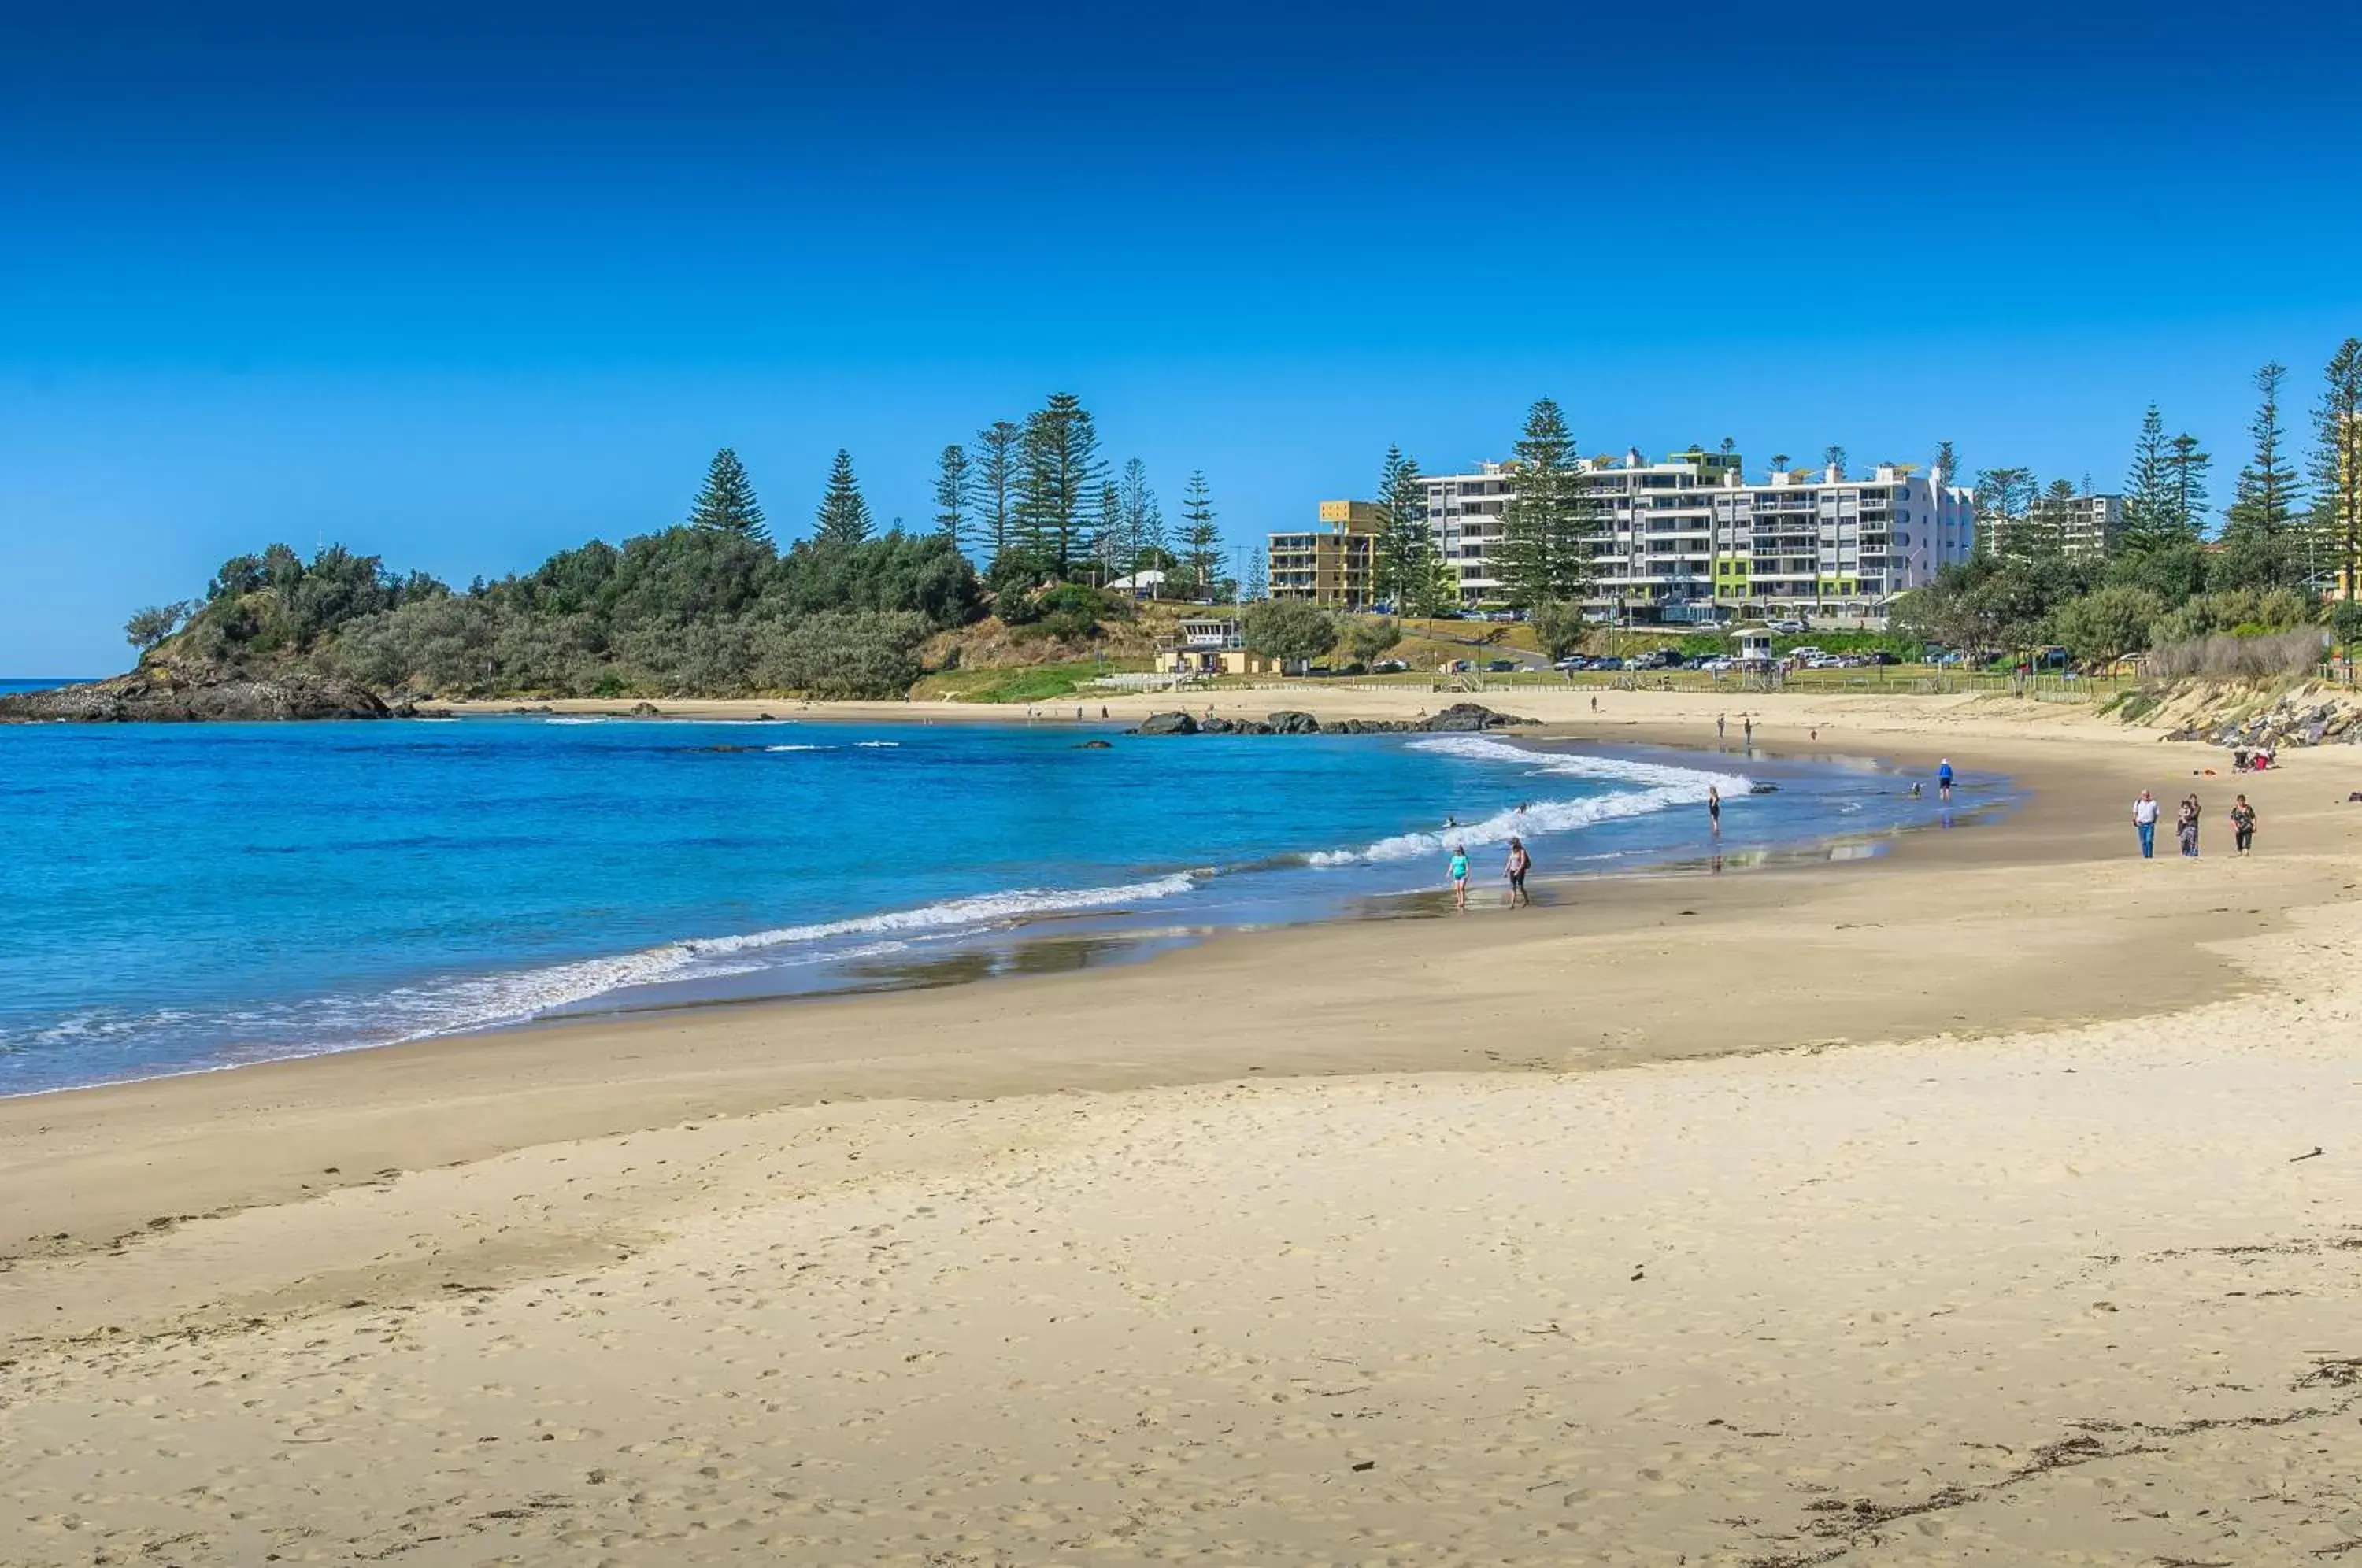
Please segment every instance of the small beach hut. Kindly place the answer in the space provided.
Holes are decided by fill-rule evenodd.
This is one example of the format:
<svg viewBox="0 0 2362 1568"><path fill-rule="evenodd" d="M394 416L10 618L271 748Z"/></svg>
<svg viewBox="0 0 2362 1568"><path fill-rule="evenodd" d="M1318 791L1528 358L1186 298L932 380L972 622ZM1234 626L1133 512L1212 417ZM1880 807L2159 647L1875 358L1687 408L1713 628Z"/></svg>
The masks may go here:
<svg viewBox="0 0 2362 1568"><path fill-rule="evenodd" d="M1772 660L1772 634L1767 627L1742 628L1736 633L1738 657L1742 662L1768 664Z"/></svg>

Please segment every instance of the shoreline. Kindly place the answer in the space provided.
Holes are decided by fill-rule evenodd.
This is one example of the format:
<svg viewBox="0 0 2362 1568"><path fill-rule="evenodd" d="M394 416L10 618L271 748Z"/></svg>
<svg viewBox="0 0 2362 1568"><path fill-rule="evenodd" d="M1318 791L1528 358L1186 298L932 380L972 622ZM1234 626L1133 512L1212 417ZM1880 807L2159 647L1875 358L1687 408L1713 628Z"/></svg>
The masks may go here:
<svg viewBox="0 0 2362 1568"><path fill-rule="evenodd" d="M683 1015L772 1009L999 981L1095 966L1085 961L1043 964L1036 957L1071 945L1126 951L1111 962L1153 964L1173 953L1234 934L1260 935L1377 921L1449 917L1449 893L1423 885L1392 891L1340 894L1317 913L1277 912L1271 918L1191 920L1164 910L1118 907L1045 911L1023 916L1004 931L973 933L939 953L854 963L847 982L756 994L700 991L696 982L674 983L678 998L601 1006L602 999L649 988L636 985L565 1003L540 1016L475 1024L403 1039L321 1045L288 1053L0 1094L0 1104L447 1043L465 1043ZM1890 855L1922 832L1986 830L2025 803L2012 778L1998 775L2003 796L1967 802L1936 819L1854 829L1832 824L1733 849L1727 865L1722 845L1644 848L1631 864L1536 875L1537 908L1547 908L1591 888L1611 889L1626 882L1683 876L1759 875L1770 870L1808 870L1835 861ZM1486 732L1480 738L1543 756L1567 752L1632 761L1617 746L1674 755L1701 768L1743 769L1755 759L1797 767L1836 760L1873 765L1882 777L1899 779L1904 772L1887 753L1855 750L1814 759L1769 746L1714 745L1677 735L1590 735L1560 724ZM1492 878L1473 878L1471 913L1490 911ZM1137 879L1185 874L1179 866L1131 869ZM591 962L619 955L592 953L554 962ZM1151 737L1186 746L1193 737ZM679 944L716 939L705 936L674 938ZM667 722L708 722L684 715ZM860 979L865 966L880 977Z"/></svg>
<svg viewBox="0 0 2362 1568"><path fill-rule="evenodd" d="M1142 1055L1105 1048L1098 1015L1271 982L1297 967L1403 961L1429 975L1439 960L1498 968L1500 941L1630 948L1635 933L1684 924L1674 944L1615 958L1640 980L1681 986L1679 955L1726 945L1763 949L1780 995L1811 980L1870 1010L1841 1029L1798 1028L1783 1010L1721 1023L1691 1010L1684 1040L1636 1058L1612 1046L1630 1030L1600 1031L1609 1048L1584 1064L1780 1048L1811 1039L1902 1038L1973 1021L1988 1030L2079 1015L2123 1016L2156 996L2180 1004L2226 994L2228 969L2199 951L2205 938L2255 930L2255 913L2157 911L2191 960L2133 992L2112 968L2034 964L2056 1005L1994 1010L1972 998L1981 985L1952 976L1960 1004L1906 1006L1824 948L1781 957L1770 924L1794 911L1844 910L1903 888L1946 885L1939 897L1965 913L2009 896L2019 872L2108 859L2118 834L2086 820L2087 784L2104 778L2127 800L2136 788L2131 758L2097 754L2062 778L2047 742L2026 742L1995 760L2025 797L2006 823L1904 834L1890 855L1707 875L1565 877L1562 886L1611 889L1604 898L1557 900L1525 912L1473 908L1471 919L1330 920L1263 929L1220 930L1138 962L1068 974L1002 976L992 984L800 997L565 1019L0 1099L0 1180L30 1178L71 1143L99 1170L122 1166L100 1130L123 1118L174 1144L170 1130L185 1112L204 1121L252 1120L289 1137L284 1154L193 1176L180 1210L224 1211L332 1190L377 1171L465 1163L555 1139L644 1129L698 1115L856 1099L945 1098L1162 1086L1256 1074L1487 1070L1546 1060L1451 1040L1445 1022L1424 1043L1379 1050L1266 1048L1227 1028L1222 1050L1157 1049ZM112 1244L158 1205L123 1196L0 1242L0 1257ZM1036 1012L1054 1018L1056 1049L988 1052L982 1060L911 1045ZM1612 736L1525 731L1520 737L1621 740L1692 751L1677 730L1631 722ZM1880 739L1875 755L1904 767L1931 764L1937 747ZM370 1127L379 1154L340 1159L334 1150L352 1126ZM408 1120L447 1099L466 1110L436 1126ZM316 1126L290 1126L283 1118L295 1104L325 1113ZM531 1108L501 1103L531 1083L548 1087ZM2005 950L1980 955L1990 971L2025 966ZM1825 743L1826 756L1858 757L1871 747ZM160 1155L141 1154L138 1169L171 1168Z"/></svg>
<svg viewBox="0 0 2362 1568"><path fill-rule="evenodd" d="M1573 880L1611 891L1522 911L1231 933L1143 964L979 986L542 1028L0 1102L0 1178L17 1197L0 1248L18 1513L11 1543L32 1568L108 1560L259 1562L267 1554L539 1562L895 1562L1233 1559L1306 1568L1338 1558L1534 1567L1631 1551L1765 1568L1860 1553L1938 1562L2311 1560L2362 1539L2345 1476L2362 1464L2356 1080L2362 1072L2362 860L2340 754L2294 754L2284 773L2207 779L2209 856L2138 860L2124 817L2141 783L2172 796L2209 756L2038 736L1967 745L1948 724L1874 749L2013 776L2026 804L1996 828L1910 834L1896 855L1752 873ZM2222 856L2221 809L2235 783L2263 814L2259 857Z"/></svg>

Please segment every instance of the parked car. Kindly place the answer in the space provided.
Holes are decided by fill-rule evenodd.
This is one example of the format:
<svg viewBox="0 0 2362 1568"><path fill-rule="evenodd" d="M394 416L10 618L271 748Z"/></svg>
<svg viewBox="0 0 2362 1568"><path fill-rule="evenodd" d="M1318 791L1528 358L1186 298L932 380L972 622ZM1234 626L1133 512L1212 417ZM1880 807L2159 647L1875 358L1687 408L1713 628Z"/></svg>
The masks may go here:
<svg viewBox="0 0 2362 1568"><path fill-rule="evenodd" d="M1595 660L1591 666L1593 669L1602 671L1619 671L1626 668L1625 662L1619 657L1613 656L1605 656Z"/></svg>
<svg viewBox="0 0 2362 1568"><path fill-rule="evenodd" d="M1714 674L1727 673L1735 667L1736 661L1729 657L1716 656L1702 660L1697 668L1702 671Z"/></svg>
<svg viewBox="0 0 2362 1568"><path fill-rule="evenodd" d="M1374 673L1400 673L1407 671L1409 667L1406 661L1389 658L1379 660L1371 667Z"/></svg>
<svg viewBox="0 0 2362 1568"><path fill-rule="evenodd" d="M1787 619L1770 622L1770 629L1775 633L1783 635L1801 634L1809 630L1807 624L1802 620Z"/></svg>
<svg viewBox="0 0 2362 1568"><path fill-rule="evenodd" d="M1495 659L1487 662L1485 667L1485 670L1490 673L1507 673L1515 672L1519 667L1515 661L1507 659Z"/></svg>
<svg viewBox="0 0 2362 1568"><path fill-rule="evenodd" d="M1473 667L1472 661L1465 659L1456 659L1449 662L1444 668L1446 673L1463 674L1472 672Z"/></svg>
<svg viewBox="0 0 2362 1568"><path fill-rule="evenodd" d="M1563 671L1582 670L1590 668L1590 661L1582 655L1573 655L1555 660L1552 665L1553 669Z"/></svg>

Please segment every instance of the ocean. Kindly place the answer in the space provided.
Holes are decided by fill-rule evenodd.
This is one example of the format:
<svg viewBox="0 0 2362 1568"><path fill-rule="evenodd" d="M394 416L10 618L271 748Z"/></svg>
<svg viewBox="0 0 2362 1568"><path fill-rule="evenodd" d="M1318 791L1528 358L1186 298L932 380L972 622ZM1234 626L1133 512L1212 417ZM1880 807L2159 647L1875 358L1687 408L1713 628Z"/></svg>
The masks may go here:
<svg viewBox="0 0 2362 1568"><path fill-rule="evenodd" d="M1538 750L1496 736L1124 737L1113 728L965 723L877 724L488 717L350 724L0 726L0 814L10 838L0 895L0 1095L208 1069L592 1012L959 979L1015 968L1109 961L1211 930L1396 909L1395 895L1439 888L1451 845L1466 844L1482 886L1497 889L1501 848L1513 832L1529 839L1539 877L1705 862L1706 790L1727 799L1723 856L1737 863L1841 837L1851 855L1937 812L1871 765L1584 746Z"/></svg>

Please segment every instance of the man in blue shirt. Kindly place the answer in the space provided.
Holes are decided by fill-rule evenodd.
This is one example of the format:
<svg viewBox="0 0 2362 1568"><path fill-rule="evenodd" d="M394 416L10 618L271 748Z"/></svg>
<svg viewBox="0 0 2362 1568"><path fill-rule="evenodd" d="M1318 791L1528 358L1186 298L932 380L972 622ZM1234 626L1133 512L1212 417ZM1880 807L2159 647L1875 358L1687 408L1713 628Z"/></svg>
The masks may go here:
<svg viewBox="0 0 2362 1568"><path fill-rule="evenodd" d="M1951 799L1954 777L1952 766L1947 757L1938 762L1937 778L1940 800L1948 804Z"/></svg>

